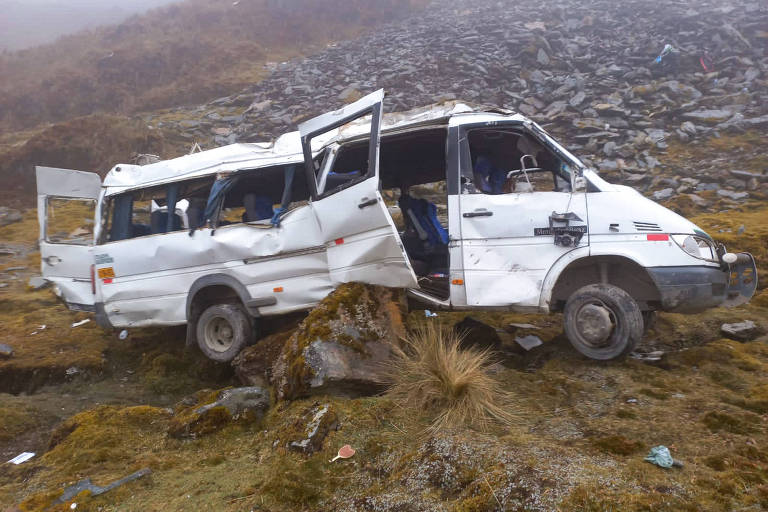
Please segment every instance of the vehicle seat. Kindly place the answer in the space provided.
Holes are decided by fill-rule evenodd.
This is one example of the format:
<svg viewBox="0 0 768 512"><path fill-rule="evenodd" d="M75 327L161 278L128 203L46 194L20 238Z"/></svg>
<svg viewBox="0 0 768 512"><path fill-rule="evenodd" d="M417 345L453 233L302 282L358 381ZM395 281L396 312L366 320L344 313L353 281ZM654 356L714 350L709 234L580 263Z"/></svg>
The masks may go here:
<svg viewBox="0 0 768 512"><path fill-rule="evenodd" d="M432 248L440 246L447 246L449 240L448 233L442 225L437 217L437 209L435 204L423 199L417 199L407 195L402 195L398 202L406 220L406 224L413 227L424 244L428 247Z"/></svg>
<svg viewBox="0 0 768 512"><path fill-rule="evenodd" d="M274 215L272 202L268 197L255 194L256 193L249 193L244 195L243 199L245 210L243 217L243 222L250 222L269 219Z"/></svg>

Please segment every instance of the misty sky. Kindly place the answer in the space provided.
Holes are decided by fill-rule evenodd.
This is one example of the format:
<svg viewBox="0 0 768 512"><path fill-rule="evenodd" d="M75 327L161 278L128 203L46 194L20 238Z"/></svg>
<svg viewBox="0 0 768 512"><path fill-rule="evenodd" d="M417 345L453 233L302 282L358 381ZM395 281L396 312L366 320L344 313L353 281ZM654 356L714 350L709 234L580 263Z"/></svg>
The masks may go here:
<svg viewBox="0 0 768 512"><path fill-rule="evenodd" d="M20 49L53 41L59 36L95 26L120 22L133 14L139 13L158 6L171 3L179 0L0 0L0 50L9 50Z"/></svg>

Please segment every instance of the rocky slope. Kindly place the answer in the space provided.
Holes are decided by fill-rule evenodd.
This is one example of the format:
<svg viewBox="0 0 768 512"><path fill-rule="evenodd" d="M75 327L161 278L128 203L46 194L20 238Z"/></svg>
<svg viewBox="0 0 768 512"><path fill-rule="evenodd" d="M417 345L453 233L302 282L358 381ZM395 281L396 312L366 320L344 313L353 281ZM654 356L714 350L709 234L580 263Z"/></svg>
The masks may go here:
<svg viewBox="0 0 768 512"><path fill-rule="evenodd" d="M144 117L149 124L175 130L208 146L268 139L295 128L297 123L381 87L387 91L386 110L397 111L451 99L506 107L528 115L561 138L565 144L607 176L640 189L654 191L654 199L665 200L684 192L698 205L710 205L713 201L700 197L699 192L713 191L714 199L730 203L752 198L766 199L768 191L767 163L760 152L742 155L744 161L733 161L734 153L699 159L676 177L673 150L729 132L737 137L750 130L763 135L768 124L768 31L768 7L755 1L731 6L709 1L660 4L647 0L616 2L586 0L552 4L524 1L509 5L490 0L463 2L436 0L423 13L384 27L368 30L362 37L336 45L309 57L273 65L269 77L241 92L195 108L174 110L172 115ZM668 43L674 50L656 62ZM765 143L765 138L757 134L756 147Z"/></svg>

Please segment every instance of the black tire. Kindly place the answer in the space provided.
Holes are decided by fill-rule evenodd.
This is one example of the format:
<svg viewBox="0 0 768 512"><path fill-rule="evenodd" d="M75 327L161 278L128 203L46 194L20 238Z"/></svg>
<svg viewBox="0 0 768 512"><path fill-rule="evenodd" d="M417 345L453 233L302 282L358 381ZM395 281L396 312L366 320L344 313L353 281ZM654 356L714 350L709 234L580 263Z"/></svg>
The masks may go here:
<svg viewBox="0 0 768 512"><path fill-rule="evenodd" d="M196 334L199 347L208 358L218 362L230 362L240 351L253 342L254 334L250 319L241 306L234 304L216 304L205 309L197 321Z"/></svg>
<svg viewBox="0 0 768 512"><path fill-rule="evenodd" d="M564 311L564 326L567 337L576 350L587 357L598 360L609 360L626 356L633 351L643 334L643 319L641 311L633 298L623 290L610 284L591 284L577 290L567 300Z"/></svg>

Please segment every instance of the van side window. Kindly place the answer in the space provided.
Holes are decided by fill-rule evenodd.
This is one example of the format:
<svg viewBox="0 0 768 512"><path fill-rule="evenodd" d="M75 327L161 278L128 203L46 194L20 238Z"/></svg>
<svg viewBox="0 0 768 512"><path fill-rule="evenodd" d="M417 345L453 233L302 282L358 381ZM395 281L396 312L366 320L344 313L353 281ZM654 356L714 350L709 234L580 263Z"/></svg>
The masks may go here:
<svg viewBox="0 0 768 512"><path fill-rule="evenodd" d="M527 133L510 130L487 128L469 131L462 157L462 175L463 193L503 194L542 191L570 191L570 177L567 165L539 140Z"/></svg>
<svg viewBox="0 0 768 512"><path fill-rule="evenodd" d="M270 220L277 222L277 216L308 203L309 194L303 165L297 162L295 165L282 165L256 169L239 171L223 179L231 181L230 185L226 190L218 219L217 225L222 226L239 223L257 223L271 226Z"/></svg>
<svg viewBox="0 0 768 512"><path fill-rule="evenodd" d="M105 219L102 242L111 242L145 236L192 229L202 226L203 212L213 179L205 178L146 188L123 193L113 196L108 199L104 213Z"/></svg>

